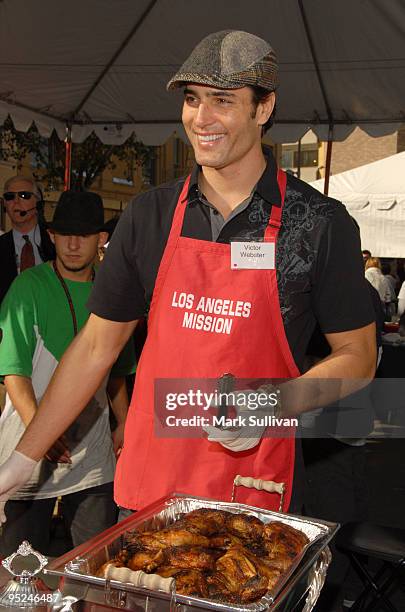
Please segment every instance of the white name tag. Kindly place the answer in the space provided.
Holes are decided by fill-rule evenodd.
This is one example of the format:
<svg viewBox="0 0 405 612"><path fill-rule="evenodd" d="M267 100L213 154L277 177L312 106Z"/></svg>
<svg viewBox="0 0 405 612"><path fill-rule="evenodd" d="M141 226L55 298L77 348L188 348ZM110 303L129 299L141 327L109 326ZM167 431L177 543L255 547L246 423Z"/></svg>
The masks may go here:
<svg viewBox="0 0 405 612"><path fill-rule="evenodd" d="M231 242L231 269L235 270L242 269L275 269L275 243L271 242Z"/></svg>

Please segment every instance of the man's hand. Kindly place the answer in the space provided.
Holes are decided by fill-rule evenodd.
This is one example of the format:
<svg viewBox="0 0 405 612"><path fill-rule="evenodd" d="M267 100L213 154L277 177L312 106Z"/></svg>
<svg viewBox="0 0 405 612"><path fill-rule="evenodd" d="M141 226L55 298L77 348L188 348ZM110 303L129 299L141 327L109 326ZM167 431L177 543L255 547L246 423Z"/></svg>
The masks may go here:
<svg viewBox="0 0 405 612"><path fill-rule="evenodd" d="M110 399L112 410L114 414L116 422L116 426L112 434L114 455L118 458L123 447L125 423L128 411L129 402L125 377L121 376L117 377L110 376L107 387L107 391Z"/></svg>
<svg viewBox="0 0 405 612"><path fill-rule="evenodd" d="M246 432L244 429L236 428L225 430L209 425L202 428L208 433L208 440L211 442L218 442L225 448L234 452L241 452L247 450L249 450L259 444L262 434L264 433L265 427L249 427L249 432Z"/></svg>
<svg viewBox="0 0 405 612"><path fill-rule="evenodd" d="M277 389L270 384L266 389L248 390L242 390L234 391L230 397L235 396L235 405L232 407L235 412L235 416L229 417L234 423L230 426L216 426L210 425L202 427L208 434L208 440L214 442L218 442L225 448L234 452L240 452L251 449L258 445L262 436L266 429L265 425L254 424L250 423L249 418L251 416L255 417L255 420L266 415L275 415L275 404L271 397L277 397Z"/></svg>
<svg viewBox="0 0 405 612"><path fill-rule="evenodd" d="M49 461L57 463L72 464L70 450L67 444L67 440L65 435L62 435L52 446L48 451L44 457Z"/></svg>
<svg viewBox="0 0 405 612"><path fill-rule="evenodd" d="M37 462L14 450L13 452L3 465L0 468L0 524L4 523L6 520L4 509L5 504L11 496L27 482L31 476Z"/></svg>
<svg viewBox="0 0 405 612"><path fill-rule="evenodd" d="M133 332L137 321L119 323L103 319L91 314L86 324L66 350L48 386L35 415L18 444L17 449L34 460L38 460L43 457L50 447L70 426L94 395L125 344ZM55 409L63 404L63 410Z"/></svg>
<svg viewBox="0 0 405 612"><path fill-rule="evenodd" d="M116 458L118 458L120 454L123 447L124 439L124 433L125 423L119 423L113 432L112 431L113 448Z"/></svg>

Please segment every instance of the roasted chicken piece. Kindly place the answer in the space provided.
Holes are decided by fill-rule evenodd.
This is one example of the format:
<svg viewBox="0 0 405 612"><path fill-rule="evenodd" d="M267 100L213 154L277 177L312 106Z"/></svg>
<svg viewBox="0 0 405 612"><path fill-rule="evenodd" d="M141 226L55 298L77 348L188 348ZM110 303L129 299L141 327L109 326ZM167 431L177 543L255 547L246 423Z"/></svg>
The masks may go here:
<svg viewBox="0 0 405 612"><path fill-rule="evenodd" d="M153 572L163 563L165 558L163 550L153 551L144 549L136 551L127 562L127 567L134 571L141 570L147 573Z"/></svg>
<svg viewBox="0 0 405 612"><path fill-rule="evenodd" d="M175 568L163 567L159 569L159 574L163 577L174 577L176 584L176 592L180 594L199 597L207 597L209 593L206 579L204 573L196 569L181 569Z"/></svg>
<svg viewBox="0 0 405 612"><path fill-rule="evenodd" d="M210 599L224 601L228 603L238 603L238 592L231 593L228 588L226 576L220 572L214 572L208 574L206 579L208 587L209 597Z"/></svg>
<svg viewBox="0 0 405 612"><path fill-rule="evenodd" d="M252 552L249 548L241 546L232 546L224 556L219 559L216 565L217 568L229 577L232 573L232 566L228 563L228 568L227 572L218 565L230 553L232 561L237 564L238 562L242 561L243 565L240 566L240 574L239 572L240 581L242 582L242 575L244 575L245 579L252 577L254 575L260 575L266 579L266 589L272 589L275 585L280 577L281 571L277 568L268 563L266 558L260 558ZM250 568L247 572L246 568Z"/></svg>
<svg viewBox="0 0 405 612"><path fill-rule="evenodd" d="M237 537L232 535L228 533L214 535L209 538L209 547L214 548L226 550L233 543L243 543Z"/></svg>
<svg viewBox="0 0 405 612"><path fill-rule="evenodd" d="M226 576L220 572L214 571L216 572L209 573L206 578L207 584L208 586L209 598L215 600L225 601L229 603L235 603L237 600L237 592L231 593L228 588Z"/></svg>
<svg viewBox="0 0 405 612"><path fill-rule="evenodd" d="M213 570L215 567L215 561L218 554L215 556L212 549L189 546L178 546L165 549L164 553L165 561L164 565L174 568L208 570Z"/></svg>
<svg viewBox="0 0 405 612"><path fill-rule="evenodd" d="M289 526L284 523L277 521L264 525L263 532L263 541L266 552L266 557L265 562L273 565L282 571L286 570L291 564L295 557L302 551L309 540L306 535L302 532Z"/></svg>
<svg viewBox="0 0 405 612"><path fill-rule="evenodd" d="M257 600L264 596L269 588L268 581L264 576L256 575L248 580L245 584L241 585L239 593L239 600L243 603L249 603Z"/></svg>
<svg viewBox="0 0 405 612"><path fill-rule="evenodd" d="M242 584L246 583L251 578L256 576L257 572L254 565L245 553L243 547L233 546L222 556L216 561L216 570L223 574L228 590L234 593L239 591Z"/></svg>
<svg viewBox="0 0 405 612"><path fill-rule="evenodd" d="M229 515L226 519L226 530L235 535L243 540L251 542L256 542L261 540L263 536L263 528L264 526L262 522L254 516L245 514L235 514L229 513Z"/></svg>
<svg viewBox="0 0 405 612"><path fill-rule="evenodd" d="M210 595L217 599L226 600L230 601L229 596L235 602L247 603L261 598L268 591L268 580L263 576L259 575L255 567L243 547L239 546L233 546L228 550L226 554L219 558L216 564L217 571L207 578L210 589Z"/></svg>
<svg viewBox="0 0 405 612"><path fill-rule="evenodd" d="M279 544L285 545L288 543L290 547L294 547L297 553L301 551L308 542L308 537L303 532L288 525L280 521L273 521L263 526L263 538L266 543L273 543L276 551Z"/></svg>
<svg viewBox="0 0 405 612"><path fill-rule="evenodd" d="M174 577L178 574L184 570L180 568L175 568L164 565L163 565L159 567L158 575L165 578Z"/></svg>
<svg viewBox="0 0 405 612"><path fill-rule="evenodd" d="M189 528L198 533L209 536L219 533L225 529L225 523L227 518L233 514L225 511L214 510L207 508L201 508L188 513L183 517L182 524L187 525L187 529Z"/></svg>
<svg viewBox="0 0 405 612"><path fill-rule="evenodd" d="M198 546L209 547L209 539L206 537L183 529L167 528L159 531L139 533L131 542L131 546L137 544L140 549L159 550L168 547L189 545L190 546Z"/></svg>
<svg viewBox="0 0 405 612"><path fill-rule="evenodd" d="M257 571L261 576L265 577L267 585L267 589L270 590L274 588L279 579L281 575L281 570L277 567L269 560L265 558L261 559L256 556L252 556L251 559L254 564Z"/></svg>
<svg viewBox="0 0 405 612"><path fill-rule="evenodd" d="M204 597L208 596L208 587L206 579L206 573L196 569L187 569L175 568L167 566L163 566L159 568L159 575L165 578L169 578L174 577L176 581L176 592L186 595L190 595Z"/></svg>

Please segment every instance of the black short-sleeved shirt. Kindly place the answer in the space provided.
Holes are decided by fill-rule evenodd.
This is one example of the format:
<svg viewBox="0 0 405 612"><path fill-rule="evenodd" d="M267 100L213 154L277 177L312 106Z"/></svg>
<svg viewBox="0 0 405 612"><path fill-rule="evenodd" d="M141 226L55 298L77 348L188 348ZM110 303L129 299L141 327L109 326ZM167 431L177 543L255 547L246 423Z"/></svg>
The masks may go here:
<svg viewBox="0 0 405 612"><path fill-rule="evenodd" d="M281 311L288 342L297 366L301 370L308 343L317 322L323 333L343 332L362 327L374 321L373 310L364 277L364 269L358 231L343 205L338 201L328 198L293 176L287 174L287 187L276 253L276 268ZM100 317L116 321L132 321L147 314L154 288L156 277L169 234L175 208L185 178L157 187L136 197L128 206L121 217L96 278L88 306L91 311ZM272 206L280 206L280 196L276 176L276 165L270 152L266 152L267 166L249 201L225 223L216 241L227 244L232 240L262 240ZM192 173L188 194L188 202L182 230L182 236L204 240L212 240L212 208L198 189L198 166Z"/></svg>

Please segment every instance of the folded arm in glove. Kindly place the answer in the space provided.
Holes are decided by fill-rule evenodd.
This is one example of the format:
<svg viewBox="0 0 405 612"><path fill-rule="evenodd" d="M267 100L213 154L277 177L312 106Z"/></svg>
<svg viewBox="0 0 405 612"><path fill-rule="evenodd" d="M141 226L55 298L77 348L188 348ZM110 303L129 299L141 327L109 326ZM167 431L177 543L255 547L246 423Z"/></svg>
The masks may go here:
<svg viewBox="0 0 405 612"><path fill-rule="evenodd" d="M267 396L276 393L276 388L269 384L265 389L236 391L234 392L237 397L237 404L234 408L237 416L233 419L238 426L224 427L218 427L211 425L202 427L208 434L208 441L217 442L227 449L236 452L240 452L254 448L259 442L265 431L267 426L259 424L260 418L266 415L273 415L280 413L280 407L278 403L274 407L274 402L261 403L257 408L252 408L252 398L259 395L267 394ZM250 422L249 417L253 415L255 417L254 422Z"/></svg>
<svg viewBox="0 0 405 612"><path fill-rule="evenodd" d="M37 462L27 457L23 454L17 451L14 451L0 468L0 524L4 523L6 520L4 509L5 504L11 496L23 486L30 478Z"/></svg>

